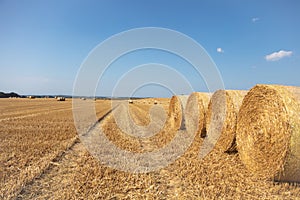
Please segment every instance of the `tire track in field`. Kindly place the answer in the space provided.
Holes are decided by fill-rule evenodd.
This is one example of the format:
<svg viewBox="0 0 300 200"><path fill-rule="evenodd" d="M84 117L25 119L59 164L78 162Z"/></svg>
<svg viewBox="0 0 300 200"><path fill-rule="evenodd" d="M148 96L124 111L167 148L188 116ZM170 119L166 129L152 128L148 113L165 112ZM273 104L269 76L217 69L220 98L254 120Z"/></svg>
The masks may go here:
<svg viewBox="0 0 300 200"><path fill-rule="evenodd" d="M34 181L33 180L39 177L50 167L52 162L58 158L64 155L64 153L74 146L78 140L78 139L79 138L75 137L71 139L69 145L68 143L65 149L57 154L53 155L47 155L41 159L41 162L36 166L29 166L23 170L26 174L27 174L25 179L21 182L16 182L15 180L11 180L6 183L8 185L13 185L13 187L8 190L3 192L3 198L12 199L13 199L18 196L26 185L30 184ZM51 162L43 162L43 160L48 160Z"/></svg>
<svg viewBox="0 0 300 200"><path fill-rule="evenodd" d="M27 182L22 189L22 190L17 193L16 197L21 199L26 198L24 199L36 197L40 198L47 198L51 197L51 192L41 193L40 190L44 190L43 185L48 186L52 184L56 186L61 184L59 183L64 179L64 169L69 168L73 160L79 160L76 162L83 162L81 157L73 157L76 156L86 156L87 151L85 147L78 137L71 145L69 145L67 149L60 153L55 157L51 159L48 165L42 170L40 174L35 177L30 181ZM106 122L107 118L112 115L112 110L119 108L117 106L113 108L100 115L98 119L90 129L83 135L88 135L97 125L101 125ZM124 115L121 112L117 114ZM76 173L74 172L71 171L71 173ZM58 173L62 171L63 173ZM59 188L64 186L58 187ZM134 110L137 111L137 109Z"/></svg>
<svg viewBox="0 0 300 200"><path fill-rule="evenodd" d="M99 118L94 123L88 130L88 131L80 135L82 136L86 136L88 134L98 125L113 112L119 105L118 105L116 106L115 107L110 109L109 111Z"/></svg>
<svg viewBox="0 0 300 200"><path fill-rule="evenodd" d="M64 178L62 177L57 177L57 172L63 170L64 166L69 165L70 159L82 159L80 158L70 158L65 156L70 155L82 155L86 150L82 142L77 138L67 149L60 153L54 158L50 161L46 168L43 169L41 173L32 179L31 181L27 182L23 188L17 195L18 198L31 197L39 192L37 190L43 185L49 185L49 182L52 182L54 178L57 179ZM88 131L80 136L87 136L96 126L100 125L100 126L107 122L107 118L114 114L111 112L117 108L116 112L123 118L125 123L128 123L128 119L129 113L124 113L124 111L121 107L125 105L120 105L110 109L101 116ZM133 115L138 118L145 117L147 111L143 109L134 106L133 111ZM143 147L149 151L153 150L154 146L151 144ZM114 134L111 131L110 134ZM64 174L58 174L61 176ZM148 143L144 143L144 145L146 144Z"/></svg>
<svg viewBox="0 0 300 200"><path fill-rule="evenodd" d="M82 149L82 147L80 148L81 147L78 148L77 145L82 145L82 144L78 136L77 134L77 136L71 139L71 143L67 146L67 148L57 154L56 155L49 158L49 162L47 162L47 164L43 166L39 173L38 173L34 176L30 178L25 182L22 183L16 187L15 188L10 194L11 197L16 197L21 196L22 198L22 193L25 193L28 188L32 185L33 185L36 179L41 179L45 178L48 174L50 174L52 169L56 166L57 166L61 165L59 164L68 153L70 151L76 151L77 149ZM117 106L114 108L109 108L108 111L105 108L103 115L99 118L98 119L90 129L89 131L84 134L84 135L89 133L97 124L99 124L107 118ZM96 113L98 114L102 112L102 111L98 112Z"/></svg>

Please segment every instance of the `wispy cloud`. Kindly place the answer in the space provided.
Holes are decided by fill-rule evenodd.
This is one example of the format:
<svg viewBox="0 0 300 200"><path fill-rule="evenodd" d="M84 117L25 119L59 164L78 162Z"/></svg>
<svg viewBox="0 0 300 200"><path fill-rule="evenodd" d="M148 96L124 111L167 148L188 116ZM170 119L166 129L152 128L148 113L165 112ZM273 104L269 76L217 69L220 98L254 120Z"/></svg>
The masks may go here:
<svg viewBox="0 0 300 200"><path fill-rule="evenodd" d="M252 18L252 22L254 23L260 20L260 18L256 17L254 18Z"/></svg>
<svg viewBox="0 0 300 200"><path fill-rule="evenodd" d="M293 53L292 51L288 51L280 50L281 51L271 53L271 54L265 56L265 59L268 61L276 61L282 59L282 58L291 56Z"/></svg>
<svg viewBox="0 0 300 200"><path fill-rule="evenodd" d="M220 53L224 53L224 50L223 49L219 47L218 49L217 47L217 52Z"/></svg>

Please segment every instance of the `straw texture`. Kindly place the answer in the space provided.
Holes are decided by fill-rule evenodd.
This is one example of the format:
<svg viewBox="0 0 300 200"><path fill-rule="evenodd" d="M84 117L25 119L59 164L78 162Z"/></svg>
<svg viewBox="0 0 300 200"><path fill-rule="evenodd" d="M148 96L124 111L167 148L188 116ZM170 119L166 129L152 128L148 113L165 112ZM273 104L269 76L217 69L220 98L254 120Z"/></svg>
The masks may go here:
<svg viewBox="0 0 300 200"><path fill-rule="evenodd" d="M232 90L217 90L212 96L209 103L208 108L206 121L207 133L207 139L214 147L214 148L224 152L236 152L236 131L237 115L243 99L247 92L246 91Z"/></svg>
<svg viewBox="0 0 300 200"><path fill-rule="evenodd" d="M300 108L299 104L300 100L300 87L295 87L272 85L257 85L251 89L245 98L241 107L239 114L237 132L237 142L240 158L248 169L255 175L261 177L279 181L298 182L300 181Z"/></svg>
<svg viewBox="0 0 300 200"><path fill-rule="evenodd" d="M177 96L173 96L170 101L169 107L169 111L168 116L170 123L171 127L172 127L177 130L181 130L185 129L185 121L184 112L186 105L188 97L187 95L179 95Z"/></svg>
<svg viewBox="0 0 300 200"><path fill-rule="evenodd" d="M195 135L199 135L202 138L206 136L206 114L210 95L209 93L193 92L189 97L187 101L186 109L185 110L186 122L186 126L188 130L197 134Z"/></svg>

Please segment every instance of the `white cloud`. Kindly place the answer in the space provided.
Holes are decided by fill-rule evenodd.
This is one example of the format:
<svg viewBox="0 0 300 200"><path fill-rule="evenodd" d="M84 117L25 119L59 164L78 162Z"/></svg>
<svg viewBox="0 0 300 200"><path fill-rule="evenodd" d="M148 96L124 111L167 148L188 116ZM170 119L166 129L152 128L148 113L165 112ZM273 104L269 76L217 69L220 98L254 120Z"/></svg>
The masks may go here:
<svg viewBox="0 0 300 200"><path fill-rule="evenodd" d="M220 53L224 53L224 50L223 49L219 47L218 49L217 47L217 52Z"/></svg>
<svg viewBox="0 0 300 200"><path fill-rule="evenodd" d="M256 17L254 18L252 18L252 22L254 23L260 20L260 18Z"/></svg>
<svg viewBox="0 0 300 200"><path fill-rule="evenodd" d="M291 56L293 52L292 51L288 51L280 50L281 51L271 53L271 54L265 56L265 59L268 61L276 61L282 59L282 58Z"/></svg>

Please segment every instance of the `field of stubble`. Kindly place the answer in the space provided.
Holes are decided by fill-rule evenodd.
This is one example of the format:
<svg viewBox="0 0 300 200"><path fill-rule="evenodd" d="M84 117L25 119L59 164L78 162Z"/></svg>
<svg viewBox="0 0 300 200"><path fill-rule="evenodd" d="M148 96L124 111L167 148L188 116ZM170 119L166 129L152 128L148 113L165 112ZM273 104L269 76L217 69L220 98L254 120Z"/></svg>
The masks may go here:
<svg viewBox="0 0 300 200"><path fill-rule="evenodd" d="M198 199L300 199L300 184L276 183L269 180L255 179L248 173L239 159L238 153L232 154L221 153L213 151L203 159L198 158L199 149L203 141L198 135L188 150L172 164L160 170L147 173L131 173L119 171L103 165L96 159L91 156L78 138L73 119L71 98L63 102L58 102L53 99L0 99L0 199ZM96 100L97 118L105 117L100 121L106 135L114 144L123 149L134 152L140 152L153 151L169 143L177 132L167 122L162 130L152 137L143 140L128 135L119 129L112 114L105 115L111 110L111 103L107 100ZM153 104L153 99L135 101L130 107L132 117L138 125L145 125L149 123L149 109ZM159 99L159 103L168 111L169 99Z"/></svg>

